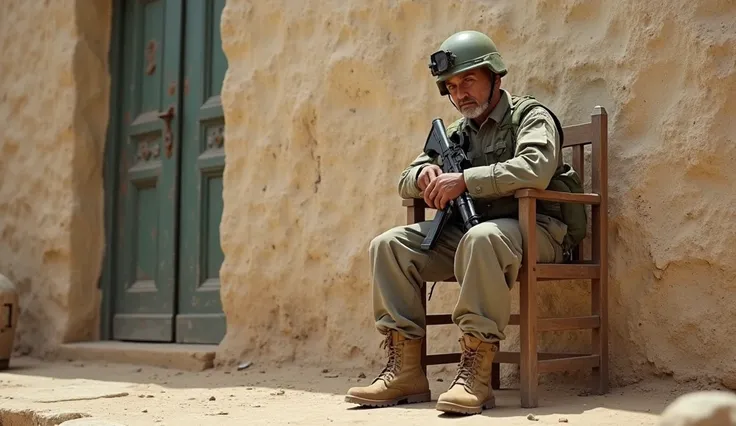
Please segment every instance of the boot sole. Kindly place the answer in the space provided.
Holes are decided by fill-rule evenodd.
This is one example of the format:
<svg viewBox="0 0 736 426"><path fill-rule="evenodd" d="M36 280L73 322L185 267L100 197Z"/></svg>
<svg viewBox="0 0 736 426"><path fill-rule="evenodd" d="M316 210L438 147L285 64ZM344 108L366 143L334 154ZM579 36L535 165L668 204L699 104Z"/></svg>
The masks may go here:
<svg viewBox="0 0 736 426"><path fill-rule="evenodd" d="M485 402L480 406L467 406L459 404L447 402L438 402L436 406L437 410L447 413L468 414L479 414L485 409L490 409L495 408L495 396Z"/></svg>
<svg viewBox="0 0 736 426"><path fill-rule="evenodd" d="M369 407L385 407L403 404L428 402L431 401L431 393L426 393L404 396L387 400L375 400L349 395L345 395L345 401L347 402Z"/></svg>

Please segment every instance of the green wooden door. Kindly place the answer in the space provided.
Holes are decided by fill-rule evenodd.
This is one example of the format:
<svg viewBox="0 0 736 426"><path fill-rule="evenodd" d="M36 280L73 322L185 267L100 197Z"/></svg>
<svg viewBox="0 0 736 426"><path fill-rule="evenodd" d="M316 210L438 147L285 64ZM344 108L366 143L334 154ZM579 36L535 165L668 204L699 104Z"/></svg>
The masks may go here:
<svg viewBox="0 0 736 426"><path fill-rule="evenodd" d="M219 20L225 1L144 0L126 0L115 9L121 14L120 69L115 86L120 88L111 111L113 119L121 119L113 146L117 151L118 171L112 248L114 261L108 274L111 278L113 290L112 338L118 340L218 343L224 335L225 323L219 297L219 268L223 257L219 243L219 223L222 210L223 124L219 93L226 66L220 45Z"/></svg>
<svg viewBox="0 0 736 426"><path fill-rule="evenodd" d="M184 116L188 118L183 123L182 137L181 218L179 256L179 277L178 308L176 323L176 340L180 342L201 343L219 342L225 331L225 321L220 300L219 270L223 259L220 243L219 226L223 207L222 192L222 176L224 165L224 121L220 97L220 93L227 66L225 56L221 49L220 28L220 17L226 0L187 1L186 32L184 55Z"/></svg>

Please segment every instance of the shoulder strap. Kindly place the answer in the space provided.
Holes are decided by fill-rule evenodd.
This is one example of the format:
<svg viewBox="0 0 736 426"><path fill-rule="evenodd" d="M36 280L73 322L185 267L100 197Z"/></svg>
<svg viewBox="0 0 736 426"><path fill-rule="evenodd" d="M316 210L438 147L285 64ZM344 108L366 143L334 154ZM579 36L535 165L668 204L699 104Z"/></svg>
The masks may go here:
<svg viewBox="0 0 736 426"><path fill-rule="evenodd" d="M448 126L446 128L446 132L449 139L455 143L460 145L464 151L467 151L469 147L469 141L464 133L460 132L460 130L464 124L464 118L459 118Z"/></svg>
<svg viewBox="0 0 736 426"><path fill-rule="evenodd" d="M511 95L512 101L510 107L510 119L504 119L503 127L511 127L513 137L515 138L522 120L530 110L536 107L542 107L551 115L555 123L560 139L560 151L564 143L564 132L561 124L555 113L548 107L537 100L532 96L528 95L524 96L519 96Z"/></svg>

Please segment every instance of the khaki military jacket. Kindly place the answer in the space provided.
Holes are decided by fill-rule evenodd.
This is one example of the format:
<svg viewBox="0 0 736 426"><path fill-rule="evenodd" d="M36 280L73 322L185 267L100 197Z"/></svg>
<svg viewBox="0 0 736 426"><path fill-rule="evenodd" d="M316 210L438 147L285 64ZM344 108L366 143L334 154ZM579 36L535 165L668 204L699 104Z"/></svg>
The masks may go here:
<svg viewBox="0 0 736 426"><path fill-rule="evenodd" d="M520 122L513 152L497 133L499 124L506 114L510 113L510 94L502 89L500 100L484 122L479 127L471 120L462 118L446 128L449 136L458 131L464 131L469 137L468 158L473 166L463 173L468 192L476 202L477 211L482 214L487 212L485 219L492 219L498 217L518 217L518 201L512 196L517 189L531 188L543 190L547 188L556 171L563 163L560 153L560 138L554 120L547 110L542 107L534 107ZM399 195L404 198L421 198L422 194L417 185L417 179L421 170L429 164L440 164L422 152L401 174L398 185ZM544 227L561 243L567 228L563 222L545 215L538 215L537 220Z"/></svg>

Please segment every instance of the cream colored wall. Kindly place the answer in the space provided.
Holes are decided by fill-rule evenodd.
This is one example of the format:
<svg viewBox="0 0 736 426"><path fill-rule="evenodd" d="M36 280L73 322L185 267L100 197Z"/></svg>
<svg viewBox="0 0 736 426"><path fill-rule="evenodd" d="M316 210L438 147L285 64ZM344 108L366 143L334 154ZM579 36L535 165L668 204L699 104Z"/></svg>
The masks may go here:
<svg viewBox="0 0 736 426"><path fill-rule="evenodd" d="M437 92L426 65L428 55L452 32L468 28L485 31L497 42L511 71L502 86L517 94L534 94L554 108L568 125L588 119L595 105L606 106L610 115L610 259L611 369L614 383L626 383L648 374L719 380L734 374L736 316L729 314L736 303L734 207L735 156L736 70L736 6L730 0L653 2L588 0L516 0L447 2L307 0L302 2L229 0L222 19L222 36L229 66L223 93L228 139L221 241L226 257L222 270L223 296L229 331L219 353L221 360L250 359L349 364L358 367L381 359L371 317L370 279L366 256L368 243L374 235L406 219L395 190L399 172L420 151L433 116L453 119L458 115ZM541 300L543 314L586 312L588 296L584 286L545 284ZM582 333L545 337L544 349L584 349L588 338ZM433 309L449 311L457 292L451 283L434 290ZM457 334L447 327L433 336L432 350L455 349ZM509 345L516 345L519 336L512 331Z"/></svg>
<svg viewBox="0 0 736 426"><path fill-rule="evenodd" d="M374 235L405 220L395 189L398 173L420 150L433 116L457 117L447 101L439 97L426 67L427 56L450 33L465 28L484 30L496 40L511 70L503 86L515 93L532 93L553 106L567 124L585 120L596 104L610 111L610 169L611 367L614 383L626 383L649 374L673 375L678 379L726 380L736 376L732 361L736 357L733 314L736 234L728 224L735 219L732 192L736 105L729 94L736 93L736 7L728 0L658 3L623 0L619 2L561 0L430 3L400 0L374 2L312 1L301 2L228 0L220 28L229 65L223 92L228 142L221 235L226 258L221 275L229 331L217 354L220 363L243 359L346 365L377 369L382 360L372 322L366 247ZM22 309L18 351L43 353L62 341L92 338L97 330L97 285L103 250L102 158L107 123L109 87L107 56L111 8L107 1L48 3L8 0L0 5L0 62L0 271L19 285ZM540 298L543 314L585 312L587 297L584 287L549 284ZM582 333L543 338L544 349L582 349L588 341ZM436 289L431 309L449 311L457 291L451 283ZM455 349L456 332L448 326L432 334L432 351ZM514 348L519 337L512 331L507 344Z"/></svg>
<svg viewBox="0 0 736 426"><path fill-rule="evenodd" d="M20 0L3 0L0 7L0 271L14 282L20 293L21 316L18 324L17 352L43 354L62 341L86 340L97 334L97 279L100 273L104 243L103 216L102 161L108 112L109 81L107 59L111 8L109 0L44 2Z"/></svg>

